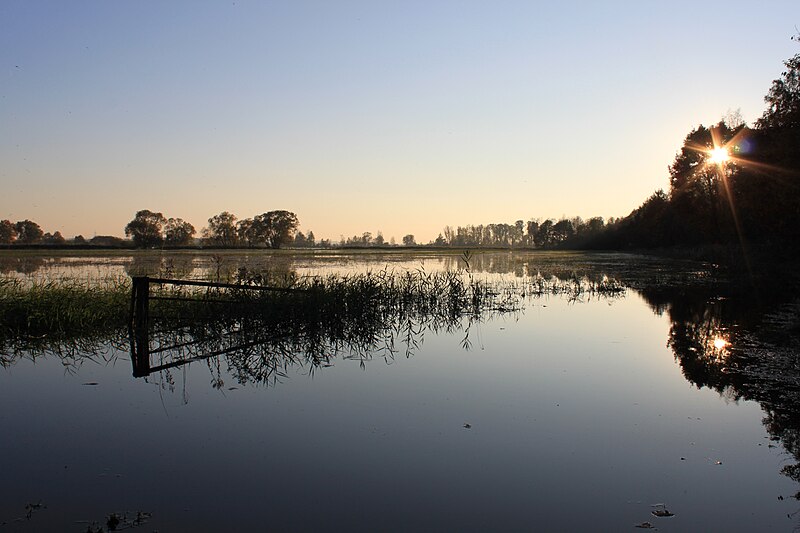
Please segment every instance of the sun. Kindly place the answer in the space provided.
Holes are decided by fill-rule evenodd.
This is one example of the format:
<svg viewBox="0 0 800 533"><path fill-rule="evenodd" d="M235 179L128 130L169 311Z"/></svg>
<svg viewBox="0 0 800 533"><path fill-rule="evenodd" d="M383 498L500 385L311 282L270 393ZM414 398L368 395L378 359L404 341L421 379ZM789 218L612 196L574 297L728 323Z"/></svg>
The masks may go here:
<svg viewBox="0 0 800 533"><path fill-rule="evenodd" d="M717 147L709 150L710 162L718 164L722 164L726 162L730 159L730 155L727 149L723 147Z"/></svg>

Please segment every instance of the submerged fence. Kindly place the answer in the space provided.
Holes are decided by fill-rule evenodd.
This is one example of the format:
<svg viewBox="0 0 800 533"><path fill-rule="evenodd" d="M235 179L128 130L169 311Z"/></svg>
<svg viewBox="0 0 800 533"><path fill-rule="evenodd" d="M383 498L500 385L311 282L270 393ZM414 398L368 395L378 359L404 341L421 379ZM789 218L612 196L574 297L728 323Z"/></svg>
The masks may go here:
<svg viewBox="0 0 800 533"><path fill-rule="evenodd" d="M150 300L165 300L191 302L201 305L219 301L212 298L199 298L173 294L167 295L151 295L151 285L180 287L179 286L197 287L211 289L227 289L241 291L260 291L302 293L307 291L302 289L193 280L161 278L141 276L132 278L130 313L130 337L131 355L134 377L143 377L158 371L182 365L195 360L210 358L244 348L244 346L238 346L192 358L152 367L149 360L151 355L185 347L194 343L184 343L177 345L161 347L151 351L150 342ZM236 300L226 300L226 303L236 304Z"/></svg>

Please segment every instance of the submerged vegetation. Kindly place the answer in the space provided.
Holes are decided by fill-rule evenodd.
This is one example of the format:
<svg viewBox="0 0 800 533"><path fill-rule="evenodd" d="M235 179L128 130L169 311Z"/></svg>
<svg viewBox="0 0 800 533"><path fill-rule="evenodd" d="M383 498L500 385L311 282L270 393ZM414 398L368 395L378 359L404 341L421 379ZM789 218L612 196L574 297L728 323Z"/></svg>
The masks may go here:
<svg viewBox="0 0 800 533"><path fill-rule="evenodd" d="M0 278L0 341L11 338L34 340L39 339L58 339L83 335L90 336L96 333L106 333L126 324L130 294L130 280L125 278L104 280L100 283L88 283L75 280L44 281L38 280L28 281L15 278Z"/></svg>
<svg viewBox="0 0 800 533"><path fill-rule="evenodd" d="M612 297L625 293L622 283L604 277L594 280L574 274L562 277L537 275L497 280L478 277L468 270L470 255L461 257L467 269L461 271L427 272L423 269L397 272L388 269L350 275L297 276L294 272L250 271L243 267L230 279L219 280L215 287L164 283L155 278L150 284L146 341L148 354L152 345L161 358L192 358L223 353L248 357L256 351L267 361L299 362L298 356L313 364L324 364L331 356L344 351L366 359L376 352L394 354L395 339L401 339L408 354L419 344L425 331L469 331L470 325L498 315L521 312L527 299L548 295L560 295L572 299L596 295ZM29 357L38 353L73 354L77 342L81 350L95 354L106 346L123 346L128 341L132 307L130 278L121 278L92 283L70 280L41 282L12 279L0 280L0 352L6 365L25 352ZM262 382L264 372L243 372ZM180 350L166 350L165 346L181 346Z"/></svg>

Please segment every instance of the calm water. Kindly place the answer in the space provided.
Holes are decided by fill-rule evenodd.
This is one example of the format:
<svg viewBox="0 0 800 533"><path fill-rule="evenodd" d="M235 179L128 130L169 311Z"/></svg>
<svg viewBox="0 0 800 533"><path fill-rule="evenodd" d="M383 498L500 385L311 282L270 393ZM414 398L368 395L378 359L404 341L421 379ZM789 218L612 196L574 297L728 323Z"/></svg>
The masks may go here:
<svg viewBox="0 0 800 533"><path fill-rule="evenodd" d="M636 531L635 525L648 522L662 531L790 531L800 526L798 483L781 470L798 463L791 452L798 426L794 401L781 377L735 371L753 367L748 357L766 345L755 337L755 318L740 310L753 308L717 286L688 290L674 280L704 279L710 266L607 254L486 254L470 261L474 274L504 280L535 273L613 276L634 287L622 297L599 296L526 298L525 310L443 331L423 331L408 355L401 341L395 356L347 357L346 349L323 366L287 365L285 377L265 383L234 376L231 358L214 358L134 379L127 344L105 345L99 353L73 357L14 355L0 374L0 472L0 531L83 531L105 524L110 513L150 513L140 531ZM342 271L460 268L458 256L384 256L264 257L231 255L222 259L205 256L132 260L128 258L60 260L46 259L33 270L6 268L6 275L85 277L166 268L188 274L241 264L303 274ZM661 503L675 516L659 518L651 513ZM27 520L25 505L42 503ZM792 369L782 368L778 373L790 382Z"/></svg>

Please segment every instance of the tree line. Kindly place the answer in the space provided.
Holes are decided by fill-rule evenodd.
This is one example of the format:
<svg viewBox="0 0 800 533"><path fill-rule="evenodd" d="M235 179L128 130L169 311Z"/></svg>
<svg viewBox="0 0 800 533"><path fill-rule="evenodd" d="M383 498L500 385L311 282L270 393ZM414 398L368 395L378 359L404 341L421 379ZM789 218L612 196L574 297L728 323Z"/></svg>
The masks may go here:
<svg viewBox="0 0 800 533"><path fill-rule="evenodd" d="M200 243L207 246L226 248L239 247L264 247L276 249L292 244L311 246L315 245L315 237L310 230L307 236L298 231L299 221L295 213L283 210L276 210L240 220L232 213L224 211L208 219L208 226L202 229ZM164 246L185 246L194 243L196 231L193 225L180 218L167 218L161 213L148 210L139 210L125 228L125 235L130 238L136 247L145 248Z"/></svg>
<svg viewBox="0 0 800 533"><path fill-rule="evenodd" d="M585 244L592 248L639 248L685 246L700 246L712 244L745 245L750 243L775 248L794 248L800 237L800 94L800 53L783 63L786 68L778 79L773 81L764 100L768 107L752 127L748 127L737 112L731 113L718 123L711 126L700 125L689 132L669 169L669 190L656 190L640 207Z"/></svg>
<svg viewBox="0 0 800 533"><path fill-rule="evenodd" d="M605 221L599 216L585 221L579 218L517 221L513 224L493 224L452 228L447 226L432 244L447 246L481 246L590 249L624 249L724 245L745 247L752 244L773 249L795 249L800 236L800 84L800 53L783 63L786 68L778 79L773 81L765 98L767 108L751 128L747 126L738 111L730 113L715 125L699 125L688 133L672 164L668 166L669 189L656 191L626 217Z"/></svg>
<svg viewBox="0 0 800 533"><path fill-rule="evenodd" d="M535 248L552 248L564 245L579 246L602 232L607 227L603 217L595 217L585 220L580 217L558 219L531 219L527 221L518 220L512 224L504 223L495 223L484 225L472 225L452 227L447 225L431 244L439 246L472 247ZM613 217L609 221L610 225L616 222Z"/></svg>
<svg viewBox="0 0 800 533"><path fill-rule="evenodd" d="M59 231L52 233L43 231L39 224L27 219L13 223L9 220L0 220L0 244L39 244L58 245L66 243L66 240Z"/></svg>
<svg viewBox="0 0 800 533"><path fill-rule="evenodd" d="M445 227L428 246L530 248L619 249L728 244L750 242L779 246L797 242L800 237L800 82L800 58L800 53L785 62L786 70L773 82L765 98L767 109L752 127L748 127L737 111L712 126L699 125L688 133L672 164L668 167L669 188L657 190L626 217L605 221L602 217L518 220L513 223ZM334 245L328 240L317 240L313 231L301 232L296 214L283 210L271 211L240 220L229 211L210 217L198 240L194 226L179 218L167 218L161 213L142 209L125 227L125 234L138 247L201 245L217 247L328 247ZM88 241L80 236L66 242L60 232L44 233L36 222L2 220L0 224L0 244L98 244L120 247L126 243L117 237L101 236ZM348 238L341 236L339 246L397 246L393 236L388 243L379 230L376 235L367 232ZM417 246L415 235L402 236L402 246Z"/></svg>

